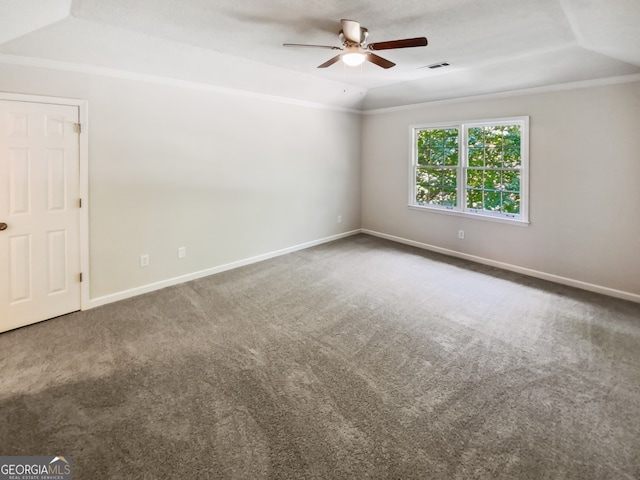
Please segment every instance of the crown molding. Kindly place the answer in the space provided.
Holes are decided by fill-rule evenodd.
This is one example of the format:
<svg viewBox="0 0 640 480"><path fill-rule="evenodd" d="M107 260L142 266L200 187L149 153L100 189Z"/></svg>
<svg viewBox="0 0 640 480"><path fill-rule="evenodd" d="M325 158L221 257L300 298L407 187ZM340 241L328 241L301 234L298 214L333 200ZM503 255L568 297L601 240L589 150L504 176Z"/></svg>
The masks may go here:
<svg viewBox="0 0 640 480"><path fill-rule="evenodd" d="M138 73L124 70L29 57L4 54L0 54L0 64L14 65L18 66L40 68L136 81L161 85L242 97L305 107L367 116L415 110L435 106L469 102L473 101L497 99L596 87L637 82L640 81L640 74L635 74L572 82L522 89L430 101L405 105L366 110L356 109L280 96L226 87L205 83L178 79L156 75Z"/></svg>
<svg viewBox="0 0 640 480"><path fill-rule="evenodd" d="M637 82L640 81L640 74L632 74L628 75L572 82L500 92L445 99L398 106L367 110L360 111L362 115L374 115L392 113L414 110L435 106L469 102L473 101L505 98L555 92L579 89L605 86Z"/></svg>
<svg viewBox="0 0 640 480"><path fill-rule="evenodd" d="M334 105L308 101L287 97L219 86L212 84L178 79L156 75L138 73L124 70L94 66L30 57L0 54L0 64L39 68L62 71L143 82L166 86L216 93L226 95L232 95L261 100L318 109L334 111L345 113L362 114L361 110Z"/></svg>

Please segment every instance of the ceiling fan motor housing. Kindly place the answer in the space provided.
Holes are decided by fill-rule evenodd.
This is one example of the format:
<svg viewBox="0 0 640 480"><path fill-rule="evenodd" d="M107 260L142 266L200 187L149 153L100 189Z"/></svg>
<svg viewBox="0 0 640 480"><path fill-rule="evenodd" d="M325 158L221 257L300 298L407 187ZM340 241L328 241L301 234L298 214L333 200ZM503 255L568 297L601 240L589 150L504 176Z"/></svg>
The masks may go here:
<svg viewBox="0 0 640 480"><path fill-rule="evenodd" d="M344 35L344 31L340 30L339 36L340 42L346 47L365 47L367 36L368 38L368 29L361 27L360 30L360 42L355 42L351 41Z"/></svg>

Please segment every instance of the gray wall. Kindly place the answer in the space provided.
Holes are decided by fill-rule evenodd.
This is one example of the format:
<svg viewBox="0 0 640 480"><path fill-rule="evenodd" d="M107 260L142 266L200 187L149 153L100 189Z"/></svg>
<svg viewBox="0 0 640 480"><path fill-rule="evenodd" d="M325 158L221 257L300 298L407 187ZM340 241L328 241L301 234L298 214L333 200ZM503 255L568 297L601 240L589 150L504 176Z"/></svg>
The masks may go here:
<svg viewBox="0 0 640 480"><path fill-rule="evenodd" d="M0 91L85 99L89 101L91 298L106 296L357 229L362 228L450 250L595 285L640 295L640 188L640 82L527 95L433 104L408 110L360 116L356 114L314 108L255 98L101 76L0 64ZM530 115L530 225L525 227L408 209L409 124L513 116ZM150 253L151 265L147 269L137 266L140 254ZM179 261L175 252L179 246L186 246L188 257ZM466 239L457 239L457 230L465 229Z"/></svg>
<svg viewBox="0 0 640 480"><path fill-rule="evenodd" d="M640 288L640 82L633 83L491 99L462 101L428 105L415 109L366 115L363 122L362 199L362 228L466 254L638 295ZM409 125L442 121L492 118L530 115L530 226L524 227L424 211L408 209ZM458 229L465 229L466 239L460 240L457 235Z"/></svg>
<svg viewBox="0 0 640 480"><path fill-rule="evenodd" d="M85 99L89 102L89 157L91 298L109 295L353 230L360 227L360 157L361 120L359 115L247 97L113 78L0 64L0 91ZM139 255L150 254L150 267L139 268ZM186 246L188 258L177 260L177 247Z"/></svg>

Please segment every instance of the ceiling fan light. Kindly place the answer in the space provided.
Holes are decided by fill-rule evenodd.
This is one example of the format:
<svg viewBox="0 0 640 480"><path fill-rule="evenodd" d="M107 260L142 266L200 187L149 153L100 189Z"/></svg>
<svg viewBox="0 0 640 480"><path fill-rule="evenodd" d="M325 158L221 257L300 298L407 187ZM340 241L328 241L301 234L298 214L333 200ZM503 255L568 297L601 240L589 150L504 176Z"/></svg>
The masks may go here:
<svg viewBox="0 0 640 480"><path fill-rule="evenodd" d="M361 65L365 60L365 55L361 53L354 52L350 53L346 53L341 56L342 60L346 65L355 67Z"/></svg>

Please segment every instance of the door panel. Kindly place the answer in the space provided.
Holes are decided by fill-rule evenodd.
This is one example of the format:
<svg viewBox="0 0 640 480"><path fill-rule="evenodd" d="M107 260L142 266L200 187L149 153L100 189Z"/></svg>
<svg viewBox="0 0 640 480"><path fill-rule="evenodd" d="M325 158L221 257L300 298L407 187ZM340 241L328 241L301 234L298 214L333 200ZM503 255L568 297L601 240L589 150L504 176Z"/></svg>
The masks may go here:
<svg viewBox="0 0 640 480"><path fill-rule="evenodd" d="M66 174L64 149L47 149L46 151L48 180L47 185L48 199L47 207L48 211L64 211L67 196L66 193L66 185L65 174Z"/></svg>
<svg viewBox="0 0 640 480"><path fill-rule="evenodd" d="M67 263L68 257L67 252L66 231L60 230L61 231L48 232L48 250L47 254L48 276L48 284L47 293L52 294L66 291L67 285Z"/></svg>
<svg viewBox="0 0 640 480"><path fill-rule="evenodd" d="M10 270L9 275L11 295L9 301L13 304L31 299L31 274L32 270L31 259L31 235L17 235L9 237L9 248Z"/></svg>
<svg viewBox="0 0 640 480"><path fill-rule="evenodd" d="M26 325L80 309L80 279L79 182L79 136L74 127L78 120L78 107L10 101L0 101L0 221L8 225L7 229L0 232L0 332Z"/></svg>
<svg viewBox="0 0 640 480"><path fill-rule="evenodd" d="M9 211L11 215L24 214L28 214L30 205L30 170L29 149L25 148L12 148L8 150L9 164L9 178L10 204Z"/></svg>

